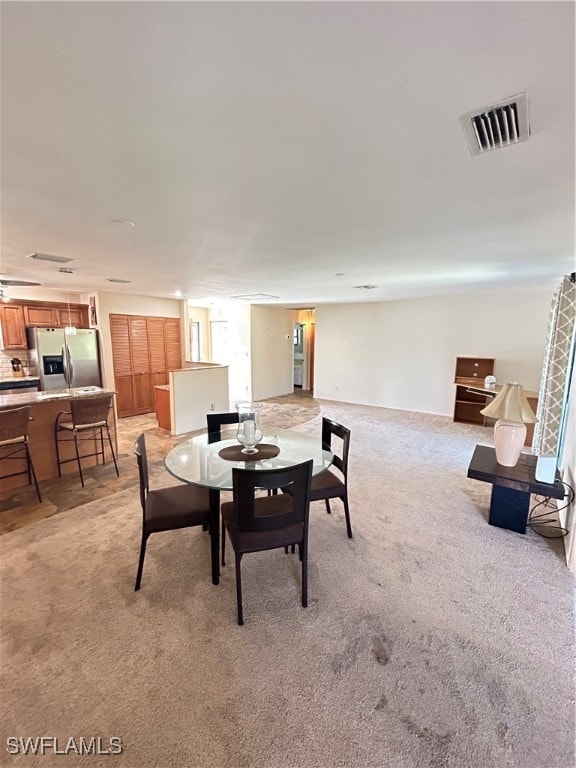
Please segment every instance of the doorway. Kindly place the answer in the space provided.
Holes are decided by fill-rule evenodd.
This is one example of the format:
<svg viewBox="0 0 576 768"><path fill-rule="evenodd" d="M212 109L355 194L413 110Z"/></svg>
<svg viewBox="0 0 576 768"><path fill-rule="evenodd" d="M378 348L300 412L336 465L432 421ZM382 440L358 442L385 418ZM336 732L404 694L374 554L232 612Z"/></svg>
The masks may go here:
<svg viewBox="0 0 576 768"><path fill-rule="evenodd" d="M314 355L315 333L314 310L302 310L299 314L299 320L294 323L293 340L294 392L312 391L314 383Z"/></svg>

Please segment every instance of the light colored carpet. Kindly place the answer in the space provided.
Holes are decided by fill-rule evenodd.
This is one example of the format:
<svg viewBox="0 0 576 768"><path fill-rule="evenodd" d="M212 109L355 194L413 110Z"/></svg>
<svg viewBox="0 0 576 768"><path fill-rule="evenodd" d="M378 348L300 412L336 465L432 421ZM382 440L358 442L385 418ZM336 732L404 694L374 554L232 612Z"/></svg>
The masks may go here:
<svg viewBox="0 0 576 768"><path fill-rule="evenodd" d="M133 592L140 531L139 503L135 489L58 515L2 537L2 693L0 765L226 768L443 768L567 768L574 765L574 580L551 543L530 531L525 537L486 524L490 485L466 479L466 471L475 443L486 440L489 432L436 417L322 401L322 411L352 428L350 493L354 540L347 540L341 506L329 517L320 503L312 505L310 545L310 608L301 608L299 559L280 550L243 558L245 627L236 626L233 566L226 566L219 587L211 586L208 536L199 529L159 534L150 538L141 593ZM124 752L118 757L11 756L4 750L7 736L41 736L122 738ZM320 435L320 416L297 429ZM153 468L153 481L171 483L160 467Z"/></svg>

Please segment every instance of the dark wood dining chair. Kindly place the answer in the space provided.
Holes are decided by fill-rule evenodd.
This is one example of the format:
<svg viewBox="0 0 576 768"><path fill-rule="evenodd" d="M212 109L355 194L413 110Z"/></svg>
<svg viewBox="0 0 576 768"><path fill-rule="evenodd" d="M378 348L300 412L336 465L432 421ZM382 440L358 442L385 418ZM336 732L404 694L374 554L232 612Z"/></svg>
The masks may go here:
<svg viewBox="0 0 576 768"><path fill-rule="evenodd" d="M140 497L143 515L142 522L142 533L140 553L135 588L135 592L140 589L147 542L150 535L154 533L209 524L209 495L208 490L191 485L183 484L153 490L149 489L149 476L145 437L142 433L133 444L138 463L140 487Z"/></svg>
<svg viewBox="0 0 576 768"><path fill-rule="evenodd" d="M221 508L224 525L235 553L235 563L238 625L244 624L241 573L241 559L247 553L298 545L302 569L302 606L308 607L308 529L311 479L313 462L309 460L300 464L279 469L257 470L233 468L233 501L224 503ZM290 487L290 493L264 496L256 496L257 489L272 489Z"/></svg>
<svg viewBox="0 0 576 768"><path fill-rule="evenodd" d="M84 478L82 468L82 459L93 457L101 458L105 465L104 431L106 433L117 477L120 475L108 424L109 413L112 406L113 394L101 395L70 399L70 411L61 411L58 415L55 422L55 438L58 472L61 477L61 466L72 461L77 461L82 487L84 487ZM61 459L60 446L62 442L69 442L73 440L75 448L75 458L67 459ZM80 446L81 442L86 442L95 449L90 453L80 453Z"/></svg>
<svg viewBox="0 0 576 768"><path fill-rule="evenodd" d="M334 455L332 466L338 470L338 474L329 469L312 478L310 501L324 500L327 512L331 514L330 499L340 498L344 507L348 538L353 538L349 512L348 493L348 483L347 479L350 438L351 433L349 429L335 421L324 417L322 421L322 443L328 446ZM334 437L339 438L341 442L336 446ZM290 489L283 489L285 493L290 493Z"/></svg>
<svg viewBox="0 0 576 768"><path fill-rule="evenodd" d="M207 422L208 444L219 442L222 438L222 426L235 424L239 424L239 415L237 411L233 412L211 413L207 414ZM225 548L225 538L224 523L222 520L221 529L222 563L224 566ZM210 491L213 495L212 503L220 508L220 495L219 491Z"/></svg>
<svg viewBox="0 0 576 768"><path fill-rule="evenodd" d="M208 443L212 443L220 441L222 438L221 429L223 425L238 424L239 422L239 416L238 412L230 412L226 413L211 413L207 414L207 421Z"/></svg>
<svg viewBox="0 0 576 768"><path fill-rule="evenodd" d="M32 418L30 414L31 406L24 406L0 411L0 464L9 461L26 462L26 468L9 474L1 474L0 479L27 474L29 484L34 483L39 502L43 502L30 452L28 433L28 425ZM9 465L14 469L14 464Z"/></svg>

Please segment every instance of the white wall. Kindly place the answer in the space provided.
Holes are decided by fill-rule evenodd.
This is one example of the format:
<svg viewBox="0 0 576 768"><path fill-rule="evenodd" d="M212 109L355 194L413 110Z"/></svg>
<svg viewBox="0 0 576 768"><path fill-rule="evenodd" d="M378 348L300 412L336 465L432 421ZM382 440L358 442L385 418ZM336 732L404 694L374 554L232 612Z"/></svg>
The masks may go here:
<svg viewBox="0 0 576 768"><path fill-rule="evenodd" d="M215 367L170 372L169 376L171 411L171 434L177 435L206 428L206 414L212 411L217 412L227 412L229 408L229 399L228 368L224 366L213 366Z"/></svg>
<svg viewBox="0 0 576 768"><path fill-rule="evenodd" d="M209 321L228 321L229 381L229 396L231 402L252 400L251 377L251 364L250 360L251 342L250 305L245 302L231 302L222 302L209 310Z"/></svg>
<svg viewBox="0 0 576 768"><path fill-rule="evenodd" d="M83 294L75 291L71 291L39 287L25 287L16 286L5 289L10 299L16 299L53 302L58 302L58 303L70 301L70 303L88 303Z"/></svg>
<svg viewBox="0 0 576 768"><path fill-rule="evenodd" d="M551 302L554 286L547 286L542 289L507 291L380 303L336 305L320 305L316 308L315 397L393 408L449 415L453 413L455 358L469 355L495 358L495 374L498 382L518 381L528 388L538 392Z"/></svg>
<svg viewBox="0 0 576 768"><path fill-rule="evenodd" d="M293 393L293 330L297 315L296 311L273 307L251 306L251 361L252 399L259 400Z"/></svg>

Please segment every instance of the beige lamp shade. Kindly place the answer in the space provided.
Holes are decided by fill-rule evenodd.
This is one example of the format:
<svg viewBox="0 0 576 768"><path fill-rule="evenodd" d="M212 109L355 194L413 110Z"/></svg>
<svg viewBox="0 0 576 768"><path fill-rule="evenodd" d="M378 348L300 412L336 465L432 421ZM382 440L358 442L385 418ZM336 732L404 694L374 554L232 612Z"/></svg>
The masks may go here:
<svg viewBox="0 0 576 768"><path fill-rule="evenodd" d="M529 404L521 384L515 383L507 383L493 400L480 412L486 416L495 419L504 419L512 422L525 423L536 423L538 420Z"/></svg>

